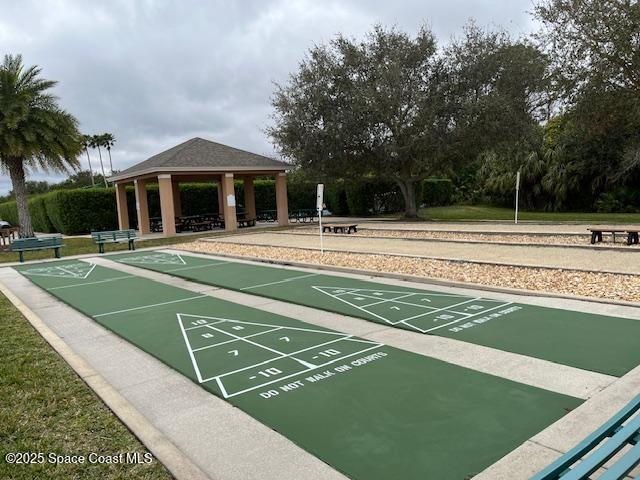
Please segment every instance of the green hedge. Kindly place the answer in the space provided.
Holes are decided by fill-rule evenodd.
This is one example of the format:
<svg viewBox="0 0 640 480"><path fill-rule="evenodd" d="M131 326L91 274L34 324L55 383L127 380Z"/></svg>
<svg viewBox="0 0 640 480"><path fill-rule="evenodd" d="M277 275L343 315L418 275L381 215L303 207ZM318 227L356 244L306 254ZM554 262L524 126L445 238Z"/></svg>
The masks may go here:
<svg viewBox="0 0 640 480"><path fill-rule="evenodd" d="M455 187L450 179L429 178L422 181L422 204L427 207L438 206L446 206L454 203L455 197Z"/></svg>
<svg viewBox="0 0 640 480"><path fill-rule="evenodd" d="M93 188L87 189L59 190L30 197L29 207L35 231L43 232L60 232L68 235L85 234L93 230L117 229L116 201L113 188ZM359 182L336 181L325 185L325 204L334 215L367 215L385 212L402 211L403 201L397 186L389 181L366 180ZM182 215L192 215L218 211L217 183L201 184L186 183L180 185ZM288 198L290 210L315 208L316 183L304 180L288 181ZM256 210L274 210L276 206L274 179L255 179ZM427 180L422 198L425 203L437 205L452 197L450 182L437 181ZM161 215L158 189L157 185L148 185L147 190L150 217L157 217ZM18 221L15 201L0 203L0 218L16 225ZM131 228L137 228L137 217L135 209L135 195L133 187L126 187L127 203ZM238 205L244 205L244 190L242 181L236 181L235 188Z"/></svg>
<svg viewBox="0 0 640 480"><path fill-rule="evenodd" d="M4 202L4 203L0 204L0 219L8 222L12 225L19 225L18 219L17 208L15 201Z"/></svg>
<svg viewBox="0 0 640 480"><path fill-rule="evenodd" d="M45 195L46 211L48 216L56 231L69 235L83 234L95 230L111 230L117 228L116 200L113 189L98 188L90 189L58 190Z"/></svg>
<svg viewBox="0 0 640 480"><path fill-rule="evenodd" d="M43 195L39 195L28 200L29 210L34 228L35 231L47 233L53 233L57 231L50 219L46 209L47 199L50 194L45 194Z"/></svg>

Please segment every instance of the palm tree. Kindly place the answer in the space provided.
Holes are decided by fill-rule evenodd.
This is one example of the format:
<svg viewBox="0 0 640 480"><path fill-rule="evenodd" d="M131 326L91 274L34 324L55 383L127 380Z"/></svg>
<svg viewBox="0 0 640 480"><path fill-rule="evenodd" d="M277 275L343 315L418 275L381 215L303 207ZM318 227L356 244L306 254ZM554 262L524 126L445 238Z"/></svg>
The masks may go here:
<svg viewBox="0 0 640 480"><path fill-rule="evenodd" d="M116 140L114 135L110 133L104 133L101 137L102 141L102 145L107 149L109 157L110 167L110 171L112 175L113 173L113 166L112 162L111 153L110 154L111 149L114 145Z"/></svg>
<svg viewBox="0 0 640 480"><path fill-rule="evenodd" d="M99 153L99 159L101 167L102 174L105 186L106 187L108 187L107 181L100 149L102 142L102 140L100 135L93 135L91 138L91 147L93 148L97 148Z"/></svg>
<svg viewBox="0 0 640 480"><path fill-rule="evenodd" d="M58 106L57 97L48 92L57 82L40 78L41 68L34 66L24 68L21 55L5 55L4 60L0 67L0 168L9 174L15 195L22 238L34 236L27 200L27 192L25 186L26 171L39 168L45 171L65 172L78 169L79 165L78 157L82 150L81 136L77 128L77 120Z"/></svg>
<svg viewBox="0 0 640 480"><path fill-rule="evenodd" d="M91 145L91 137L88 135L82 135L82 146L86 153L88 161L89 169L91 180L92 186L95 187L95 181L92 168L90 157L88 149Z"/></svg>

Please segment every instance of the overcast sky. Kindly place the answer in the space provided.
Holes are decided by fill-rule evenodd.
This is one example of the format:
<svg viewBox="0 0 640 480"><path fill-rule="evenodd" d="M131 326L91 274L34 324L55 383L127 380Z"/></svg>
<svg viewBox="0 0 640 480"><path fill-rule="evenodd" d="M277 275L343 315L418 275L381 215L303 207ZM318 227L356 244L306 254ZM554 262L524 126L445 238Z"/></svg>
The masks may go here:
<svg viewBox="0 0 640 480"><path fill-rule="evenodd" d="M122 169L190 138L198 136L265 155L274 155L275 151L264 132L272 112L270 100L274 82L284 82L313 43L327 43L338 31L360 39L376 23L392 25L414 34L423 22L430 25L442 44L459 33L470 17L483 27L501 26L518 36L534 30L531 0L324 0L320 1L270 0L249 1L151 0L68 1L64 0L0 0L0 53L23 54L25 64L42 66L44 77L60 81L55 88L62 107L77 117L84 134L112 132L118 140L113 150L114 169ZM0 177L0 195L10 189L8 177ZM29 178L56 180L60 178L36 173ZM83 169L87 168L86 157L82 157Z"/></svg>

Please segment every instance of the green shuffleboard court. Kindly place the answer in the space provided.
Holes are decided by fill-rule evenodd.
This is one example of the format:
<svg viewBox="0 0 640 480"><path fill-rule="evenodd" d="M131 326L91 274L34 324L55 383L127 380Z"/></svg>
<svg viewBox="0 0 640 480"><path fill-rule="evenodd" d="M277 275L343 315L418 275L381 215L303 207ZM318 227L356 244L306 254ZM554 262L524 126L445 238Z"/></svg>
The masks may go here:
<svg viewBox="0 0 640 480"><path fill-rule="evenodd" d="M186 254L175 254L160 252L139 252L108 257L118 262L166 273L199 282L356 317L421 333L439 335L605 374L621 376L640 364L640 351L637 340L640 336L640 321L628 319L506 302L496 300L394 286L333 275L320 274L282 268L205 258Z"/></svg>
<svg viewBox="0 0 640 480"><path fill-rule="evenodd" d="M51 294L194 381L203 388L233 404L353 479L407 479L461 480L479 472L580 404L581 400L482 373L278 315L232 303L81 261L63 261L15 267L21 274ZM137 365L130 365L131 373L135 374Z"/></svg>

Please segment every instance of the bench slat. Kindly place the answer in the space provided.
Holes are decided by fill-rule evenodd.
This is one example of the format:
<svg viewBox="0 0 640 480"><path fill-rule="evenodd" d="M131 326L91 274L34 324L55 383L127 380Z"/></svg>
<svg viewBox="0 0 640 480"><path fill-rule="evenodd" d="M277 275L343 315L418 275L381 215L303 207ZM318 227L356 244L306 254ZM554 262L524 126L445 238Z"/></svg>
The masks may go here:
<svg viewBox="0 0 640 480"><path fill-rule="evenodd" d="M616 429L640 409L640 395L638 395L604 424L587 437L575 447L562 456L557 460L535 475L529 480L557 480L571 466L595 447L604 439L611 435Z"/></svg>
<svg viewBox="0 0 640 480"><path fill-rule="evenodd" d="M635 436L640 428L640 415L632 420L607 441L592 454L584 460L571 471L562 477L563 480L580 480L585 478L593 473L625 446L629 440Z"/></svg>
<svg viewBox="0 0 640 480"><path fill-rule="evenodd" d="M636 465L640 464L640 444L638 444L630 450L619 460L607 470L604 474L599 477L599 480L617 480L622 478L630 472Z"/></svg>

